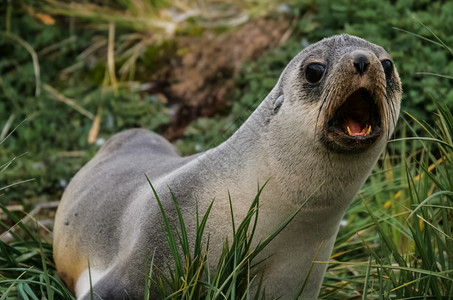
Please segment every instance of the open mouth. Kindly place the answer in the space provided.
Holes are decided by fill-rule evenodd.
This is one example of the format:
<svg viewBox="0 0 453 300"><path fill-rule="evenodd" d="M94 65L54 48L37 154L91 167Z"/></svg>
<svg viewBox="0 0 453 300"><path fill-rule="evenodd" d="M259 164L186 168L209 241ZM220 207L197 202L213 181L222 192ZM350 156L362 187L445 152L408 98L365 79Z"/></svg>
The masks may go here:
<svg viewBox="0 0 453 300"><path fill-rule="evenodd" d="M366 149L373 144L376 139L380 136L381 131L380 124L381 120L379 110L374 98L368 90L364 88L360 88L351 94L335 112L333 116L327 125L327 137L329 146L333 147L341 152L350 151L355 152L359 152Z"/></svg>

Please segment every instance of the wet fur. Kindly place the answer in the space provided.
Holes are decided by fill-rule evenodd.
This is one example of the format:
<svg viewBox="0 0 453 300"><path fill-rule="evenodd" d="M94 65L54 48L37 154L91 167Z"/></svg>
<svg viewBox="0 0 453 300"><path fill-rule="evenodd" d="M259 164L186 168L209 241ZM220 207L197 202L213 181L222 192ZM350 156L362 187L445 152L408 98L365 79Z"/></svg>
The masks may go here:
<svg viewBox="0 0 453 300"><path fill-rule="evenodd" d="M152 254L156 250L155 263L162 268L171 259L160 221L160 212L144 174L148 176L155 187L172 222L177 220L168 187L172 189L179 202L191 239L195 234L195 208L197 203L202 214L212 200L216 198L207 227L210 238L209 265L215 265L227 233L231 236L232 227L229 213L228 190L231 194L236 221L244 216L257 190L257 182L263 183L270 179L261 196L260 219L255 237L256 242L265 238L312 193L321 185L307 204L291 223L262 253L262 258L272 255L266 262L262 271L268 296L292 299L297 293L318 250L316 260L325 261L329 259L341 219L347 207L370 173L394 128L399 112L401 96L401 84L395 69L391 81L386 80L380 61L390 56L383 49L362 39L346 35L339 35L321 41L306 48L288 64L275 87L251 116L231 138L217 147L191 157L180 157L166 140L158 135L143 129L128 130L112 137L89 163L78 172L65 191L56 217L54 247L54 254L58 272L79 299L89 299L88 260L94 275L93 288L95 294L105 299L143 298L145 278ZM329 116L352 89L357 76L350 64L350 52L363 51L372 58L372 78L377 84L368 85L385 100L380 103L383 135L370 147L357 153L342 153L328 148L323 141L324 127ZM316 263L302 296L308 298L317 298L327 264ZM304 70L307 64L316 61L326 65L326 72L318 84L309 84L305 79Z"/></svg>

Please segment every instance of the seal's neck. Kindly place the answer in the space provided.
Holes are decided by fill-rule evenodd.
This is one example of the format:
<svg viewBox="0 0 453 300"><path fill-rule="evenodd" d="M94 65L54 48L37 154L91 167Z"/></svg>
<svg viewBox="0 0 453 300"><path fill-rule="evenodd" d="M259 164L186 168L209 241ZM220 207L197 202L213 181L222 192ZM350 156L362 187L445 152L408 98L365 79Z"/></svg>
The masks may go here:
<svg viewBox="0 0 453 300"><path fill-rule="evenodd" d="M204 153L202 159L207 160L211 165L213 175L219 175L224 184L231 184L230 189L234 186L239 185L243 187L250 186L255 193L256 191L257 183L263 184L273 176L273 172L270 170L268 154L266 150L266 138L268 126L272 111L268 104L269 102L265 100L261 104L238 130L227 140L218 146Z"/></svg>
<svg viewBox="0 0 453 300"><path fill-rule="evenodd" d="M316 134L310 126L295 124L296 129L280 128L278 118L287 118L284 111L274 114L273 106L275 94L271 93L232 137L217 147L206 152L200 157L208 171L205 176L210 178L210 183L214 179L217 191L226 195L230 191L233 200L248 208L246 201L251 201L256 193L258 184L262 185L269 180L269 182L262 195L263 199L263 207L268 206L271 214L276 207L278 215L284 217L288 215L282 211L287 209L288 213L292 211L313 194L302 214L306 211L308 219L318 214L325 216L330 215L336 219L340 218L366 179L384 147L385 141L381 141L374 147L363 153L354 155L333 153L324 148L322 144L316 140ZM234 195L234 190L240 191L239 195ZM215 194L216 198L223 196Z"/></svg>

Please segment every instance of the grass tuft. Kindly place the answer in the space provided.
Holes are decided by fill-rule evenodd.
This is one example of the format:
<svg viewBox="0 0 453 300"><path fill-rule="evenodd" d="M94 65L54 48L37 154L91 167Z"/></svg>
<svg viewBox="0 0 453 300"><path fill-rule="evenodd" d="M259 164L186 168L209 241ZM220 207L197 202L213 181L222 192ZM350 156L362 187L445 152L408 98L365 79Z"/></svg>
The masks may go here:
<svg viewBox="0 0 453 300"><path fill-rule="evenodd" d="M63 283L56 274L55 266L52 260L52 245L41 240L39 233L39 227L37 223L33 227L24 225L5 205L0 202L0 210L12 221L21 228L25 235L24 237L11 231L14 237L14 241L6 243L2 240L6 233L0 236L0 291L1 299L44 299L74 299ZM3 222L0 222L1 227L7 230L11 228Z"/></svg>
<svg viewBox="0 0 453 300"><path fill-rule="evenodd" d="M176 198L170 189L173 202L178 217L179 227L173 229L156 190L148 180L160 209L163 220L162 225L173 260L173 264L165 271L153 267L161 271L152 281L163 299L264 299L265 291L262 278L255 273L255 268L265 260L254 262L253 260L294 218L311 196L306 199L271 235L253 247L253 240L259 216L260 196L267 183L258 187L257 193L250 206L246 215L236 229L231 197L229 196L232 232L231 242L226 237L222 252L215 268L211 269L208 264L207 255L209 248L209 236L205 237L205 229L211 209L215 201L211 202L205 214L201 217L196 207L196 232L195 241L190 241L184 220ZM301 293L305 287L301 286Z"/></svg>

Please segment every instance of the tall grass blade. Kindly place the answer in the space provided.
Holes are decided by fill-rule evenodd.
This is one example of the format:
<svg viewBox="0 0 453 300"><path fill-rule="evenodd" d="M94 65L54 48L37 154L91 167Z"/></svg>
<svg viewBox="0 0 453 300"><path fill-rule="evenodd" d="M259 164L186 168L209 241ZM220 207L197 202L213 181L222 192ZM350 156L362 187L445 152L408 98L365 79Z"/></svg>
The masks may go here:
<svg viewBox="0 0 453 300"><path fill-rule="evenodd" d="M366 300L366 298L368 294L368 289L370 277L371 265L371 256L370 256L368 261L368 265L366 271L366 272L363 289L362 296L362 300Z"/></svg>

